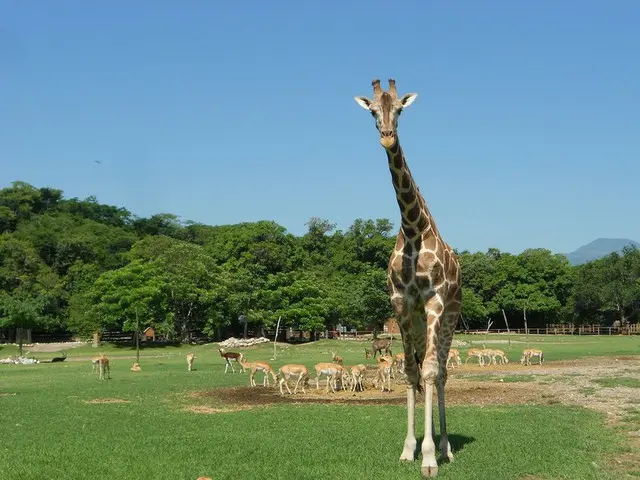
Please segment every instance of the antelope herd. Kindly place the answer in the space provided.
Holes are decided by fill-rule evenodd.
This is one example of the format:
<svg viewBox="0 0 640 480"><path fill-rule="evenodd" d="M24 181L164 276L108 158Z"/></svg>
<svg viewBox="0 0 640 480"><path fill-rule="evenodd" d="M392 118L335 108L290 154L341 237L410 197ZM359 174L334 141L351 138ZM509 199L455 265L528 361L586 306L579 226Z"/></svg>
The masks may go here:
<svg viewBox="0 0 640 480"><path fill-rule="evenodd" d="M391 378L395 379L397 374L404 374L405 353L392 354L390 339L377 339L372 342L371 348L365 348L365 359L375 358L377 364L369 366L362 364L344 367L344 359L331 349L331 362L322 362L314 365L316 389L320 389L320 380L326 376L326 392L335 392L339 389L361 392L365 390L364 383L368 372L373 371L372 385L381 391L391 391ZM270 386L270 376L279 388L281 395L284 395L284 386L289 394L297 394L299 389L304 395L311 379L308 367L301 364L285 364L276 371L269 363L262 361L248 361L243 353L226 351L221 348L217 349L225 364L225 374L231 366L232 373L236 373L232 361L239 365L242 373L248 370L250 374L249 383L251 387L256 387L255 374L259 372L263 373L263 387ZM478 366L497 365L507 365L509 361L503 349L471 348L466 351L465 365L472 359L477 359ZM92 373L98 373L100 379L110 379L110 361L104 354L92 358ZM530 367L533 356L539 358L537 364L543 364L544 358L543 350L526 348L522 353L520 364ZM447 368L455 369L462 366L461 353L458 349L451 348L447 360ZM187 370L191 371L196 357L194 353L186 354ZM140 371L139 364L134 363L131 371ZM293 392L288 382L295 381Z"/></svg>

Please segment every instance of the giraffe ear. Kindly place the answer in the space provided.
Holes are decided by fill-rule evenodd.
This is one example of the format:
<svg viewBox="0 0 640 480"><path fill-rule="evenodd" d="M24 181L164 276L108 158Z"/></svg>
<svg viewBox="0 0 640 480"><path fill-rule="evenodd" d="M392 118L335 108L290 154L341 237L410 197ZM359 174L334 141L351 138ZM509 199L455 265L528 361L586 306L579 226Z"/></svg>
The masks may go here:
<svg viewBox="0 0 640 480"><path fill-rule="evenodd" d="M401 97L400 102L403 108L405 108L412 104L414 102L418 95L417 93L408 93L410 94L406 94Z"/></svg>
<svg viewBox="0 0 640 480"><path fill-rule="evenodd" d="M358 97L354 97L355 101L363 108L366 110L369 110L372 103L372 101L366 97L362 96L356 96Z"/></svg>

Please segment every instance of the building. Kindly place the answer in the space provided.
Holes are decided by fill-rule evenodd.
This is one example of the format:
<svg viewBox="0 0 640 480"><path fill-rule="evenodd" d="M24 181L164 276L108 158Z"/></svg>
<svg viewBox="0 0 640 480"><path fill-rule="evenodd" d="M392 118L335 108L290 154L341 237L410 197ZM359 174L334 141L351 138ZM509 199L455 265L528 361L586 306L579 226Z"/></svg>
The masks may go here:
<svg viewBox="0 0 640 480"><path fill-rule="evenodd" d="M156 333L154 328L152 327L147 327L143 332L141 339L141 340L145 341L149 340L151 341L155 341L155 339Z"/></svg>

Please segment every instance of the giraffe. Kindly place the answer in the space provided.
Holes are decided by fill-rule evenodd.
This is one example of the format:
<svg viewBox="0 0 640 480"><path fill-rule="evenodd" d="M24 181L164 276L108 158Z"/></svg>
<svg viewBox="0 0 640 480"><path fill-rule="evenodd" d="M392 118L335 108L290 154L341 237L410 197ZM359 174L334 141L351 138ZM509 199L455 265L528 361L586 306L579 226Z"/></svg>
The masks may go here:
<svg viewBox="0 0 640 480"><path fill-rule="evenodd" d="M424 477L437 477L438 468L434 438L433 391L436 384L441 436L439 448L443 459L453 460L446 427L445 399L446 365L455 327L461 310L461 283L459 262L454 252L441 237L434 220L410 172L397 135L398 118L402 110L413 103L418 94L411 93L398 97L395 80L389 79L389 88L386 92L381 89L379 80L373 80L373 100L361 96L355 97L356 102L373 115L386 154L398 205L401 212L401 225L388 266L387 282L391 303L400 327L405 357L405 373L410 384L407 390L407 432L400 460L413 462L416 453L415 420L415 393L423 391L425 400L425 435L421 449L422 456L421 471Z"/></svg>

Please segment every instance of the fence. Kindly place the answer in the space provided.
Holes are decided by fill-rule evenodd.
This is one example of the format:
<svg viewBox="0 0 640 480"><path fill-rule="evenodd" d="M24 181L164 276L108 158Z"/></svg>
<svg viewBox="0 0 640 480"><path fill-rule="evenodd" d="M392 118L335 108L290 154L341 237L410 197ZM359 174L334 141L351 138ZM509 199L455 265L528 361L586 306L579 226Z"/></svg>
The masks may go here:
<svg viewBox="0 0 640 480"><path fill-rule="evenodd" d="M527 333L533 335L640 335L640 323L623 326L611 326L607 327L599 325L552 324L539 328L529 328L526 332L524 328L510 329L489 329L488 334L501 334L505 335L509 333L517 335L523 335ZM349 332L329 331L328 338L344 340L367 340L373 338L373 331L353 331ZM478 329L474 330L457 330L456 333L471 334L487 334L487 329ZM385 338L392 336L386 333L378 333L378 337ZM393 338L399 338L400 334L394 334ZM323 334L320 338L325 338Z"/></svg>
<svg viewBox="0 0 640 480"><path fill-rule="evenodd" d="M512 329L490 329L489 334L505 334L510 333L518 335L526 334L545 335L640 335L640 324L632 324L624 326L611 326L607 327L599 325L584 325L562 324L552 324L542 328L529 328L526 332L524 328ZM456 333L481 334L487 334L487 329L479 329L466 331L461 330Z"/></svg>

